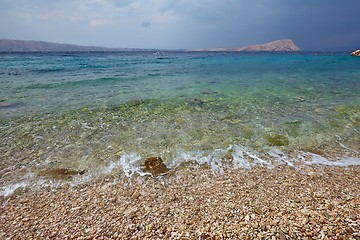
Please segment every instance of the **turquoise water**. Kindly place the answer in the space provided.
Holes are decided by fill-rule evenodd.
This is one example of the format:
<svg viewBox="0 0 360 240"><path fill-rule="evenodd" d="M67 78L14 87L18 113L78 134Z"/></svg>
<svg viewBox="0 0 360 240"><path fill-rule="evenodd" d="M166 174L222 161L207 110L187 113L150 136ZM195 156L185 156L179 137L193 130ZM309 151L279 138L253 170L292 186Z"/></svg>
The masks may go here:
<svg viewBox="0 0 360 240"><path fill-rule="evenodd" d="M184 162L195 161L211 165L215 172L222 168L226 155L232 155L231 159L236 167L250 167L257 163L274 166L274 159L282 159L282 163L293 164L299 161L329 160L333 161L348 160L353 164L359 164L360 138L360 58L352 57L347 53L253 53L127 52L123 53L70 53L0 54L0 122L1 186L28 184L29 179L46 182L40 173L46 169L66 168L86 171L86 177L106 172L115 167L123 168L126 173L140 172L143 158L159 155L170 169Z"/></svg>

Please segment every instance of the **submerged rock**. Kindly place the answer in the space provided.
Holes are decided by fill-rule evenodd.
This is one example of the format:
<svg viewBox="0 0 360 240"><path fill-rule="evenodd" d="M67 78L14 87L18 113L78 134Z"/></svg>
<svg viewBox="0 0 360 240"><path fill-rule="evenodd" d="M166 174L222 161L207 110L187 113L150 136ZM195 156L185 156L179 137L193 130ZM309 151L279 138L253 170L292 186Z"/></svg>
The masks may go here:
<svg viewBox="0 0 360 240"><path fill-rule="evenodd" d="M150 157L146 159L145 159L144 163L145 169L144 169L145 171L150 173L154 176L157 176L163 173L165 173L169 170L163 162L164 161L160 158L162 157Z"/></svg>
<svg viewBox="0 0 360 240"><path fill-rule="evenodd" d="M353 52L350 54L353 56L360 56L360 50L357 50Z"/></svg>
<svg viewBox="0 0 360 240"><path fill-rule="evenodd" d="M202 94L207 95L212 95L216 93L216 92L210 89L204 89L202 92Z"/></svg>
<svg viewBox="0 0 360 240"><path fill-rule="evenodd" d="M127 102L126 105L130 107L136 107L144 103L145 102L141 99L136 99L138 100L132 100Z"/></svg>
<svg viewBox="0 0 360 240"><path fill-rule="evenodd" d="M64 168L57 168L53 169L45 169L39 172L38 176L44 177L55 180L70 180L74 177L73 176L79 175L83 175L85 172L85 170L81 170L81 171Z"/></svg>
<svg viewBox="0 0 360 240"><path fill-rule="evenodd" d="M187 102L190 106L197 107L202 107L206 104L205 103L203 100L196 98L192 98L187 101Z"/></svg>
<svg viewBox="0 0 360 240"><path fill-rule="evenodd" d="M272 133L268 135L267 134L266 138L270 145L273 146L287 146L289 143L289 141L287 137L277 133Z"/></svg>
<svg viewBox="0 0 360 240"><path fill-rule="evenodd" d="M20 102L10 102L2 101L4 102L0 102L0 108L12 108L17 107L23 104Z"/></svg>

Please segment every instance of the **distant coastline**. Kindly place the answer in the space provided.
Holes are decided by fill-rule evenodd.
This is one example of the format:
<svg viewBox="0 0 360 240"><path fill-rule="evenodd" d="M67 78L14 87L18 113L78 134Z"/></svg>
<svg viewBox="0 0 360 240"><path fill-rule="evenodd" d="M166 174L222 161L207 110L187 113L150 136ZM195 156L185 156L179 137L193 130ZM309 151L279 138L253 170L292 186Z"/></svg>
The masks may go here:
<svg viewBox="0 0 360 240"><path fill-rule="evenodd" d="M0 52L109 52L132 51L143 51L145 50L152 51L155 49L148 49L126 48L112 48L93 46L83 46L72 44L65 44L49 42L40 41L22 40L4 39L0 39Z"/></svg>
<svg viewBox="0 0 360 240"><path fill-rule="evenodd" d="M93 46L83 46L71 44L65 44L49 42L39 41L20 40L6 39L0 39L0 52L111 52L134 51L161 51L158 49L151 49L129 48L112 48ZM184 49L180 51L190 51L194 52L201 51L237 51L235 52L244 51L262 51L266 52L273 51L302 51L291 39L282 39L271 42L263 44L252 45L238 48L211 48L189 49ZM175 51L173 50L160 50L163 51Z"/></svg>

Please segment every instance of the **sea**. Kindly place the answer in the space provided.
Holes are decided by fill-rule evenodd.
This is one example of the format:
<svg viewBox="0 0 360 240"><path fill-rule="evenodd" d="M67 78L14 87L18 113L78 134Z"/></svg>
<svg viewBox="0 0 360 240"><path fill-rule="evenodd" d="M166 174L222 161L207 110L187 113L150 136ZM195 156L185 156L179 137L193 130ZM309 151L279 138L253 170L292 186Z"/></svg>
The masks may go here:
<svg viewBox="0 0 360 240"><path fill-rule="evenodd" d="M239 52L134 51L130 52L32 53L0 53L0 194L7 197L20 189L48 186L55 187L66 185L72 186L106 176L115 170L123 172L126 177L149 175L144 169L144 160L150 157L159 157L171 172L188 163L209 166L215 175L226 174L226 169L250 169L254 167L275 168L280 165L287 165L295 168L300 165L318 165L346 167L360 164L360 58L350 56L350 52ZM155 177L165 177L165 173Z"/></svg>

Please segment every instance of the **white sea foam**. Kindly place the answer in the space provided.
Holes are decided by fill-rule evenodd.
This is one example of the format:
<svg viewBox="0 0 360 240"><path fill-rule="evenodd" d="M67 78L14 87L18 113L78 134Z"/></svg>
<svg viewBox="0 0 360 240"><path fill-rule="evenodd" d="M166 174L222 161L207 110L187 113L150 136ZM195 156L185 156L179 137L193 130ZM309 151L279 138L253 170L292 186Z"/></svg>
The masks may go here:
<svg viewBox="0 0 360 240"><path fill-rule="evenodd" d="M340 142L338 142L341 147L350 151L355 152L353 153L358 153L360 152L356 150L348 147L343 144Z"/></svg>
<svg viewBox="0 0 360 240"><path fill-rule="evenodd" d="M224 149L216 149L212 151L194 151L178 153L174 158L169 165L170 168L175 168L179 166L180 164L188 162L195 162L201 165L204 164L211 166L213 173L216 174L220 173L220 174L224 172L223 168L223 164L221 158L226 152L226 150Z"/></svg>
<svg viewBox="0 0 360 240"><path fill-rule="evenodd" d="M224 173L225 164L223 161L225 154L230 151L232 155L233 159L233 167L236 169L243 168L250 169L257 165L265 166L269 168L273 168L271 162L264 160L259 157L251 150L241 145L231 145L227 148L221 149L221 148L210 151L195 151L179 153L173 160L168 167L172 168L176 167L185 162L194 162L200 164L205 164L210 166L214 174L220 174Z"/></svg>
<svg viewBox="0 0 360 240"><path fill-rule="evenodd" d="M268 154L276 160L277 164L286 164L292 167L294 166L294 164L291 160L288 155L285 154L285 153L278 149L273 147L268 152Z"/></svg>
<svg viewBox="0 0 360 240"><path fill-rule="evenodd" d="M256 166L271 168L277 165L285 164L295 168L297 164L335 166L345 167L353 165L360 165L360 158L354 157L347 157L334 161L328 159L322 156L308 152L300 152L297 157L293 158L277 148L271 148L265 153L261 154L249 148L239 145L231 145L227 148L222 148L211 150L197 150L177 153L176 156L168 161L168 168L175 169L183 163L192 162L202 165L204 164L210 166L214 175L223 174L229 166L235 169L251 169ZM11 196L18 188L39 187L43 187L48 186L52 188L57 188L63 185L75 186L79 184L87 182L91 180L93 176L92 174L76 177L71 182L66 181L50 180L36 178L34 174L28 173L23 179L16 183L12 183L2 187L2 191L0 191L0 195L5 196ZM118 161L112 162L100 173L105 175L110 173L115 169L121 169L128 178L136 174L142 176L151 174L142 171L141 166L141 161L142 157L136 152L131 152L120 157ZM224 161L224 156L230 152L233 159L233 165L229 165L229 163Z"/></svg>
<svg viewBox="0 0 360 240"><path fill-rule="evenodd" d="M224 161L225 154L230 151L233 158L233 169L251 169L256 166L266 167L270 169L277 165L286 164L291 167L295 167L295 163L303 163L309 165L314 164L332 166L339 166L360 165L360 159L347 157L337 161L331 161L326 158L316 154L307 152L301 152L297 158L292 158L277 148L270 148L266 154L262 154L259 158L260 154L248 148L241 145L231 145L227 148L222 148L211 150L197 150L185 152L180 152L172 159L168 163L168 168L175 169L183 163L192 162L202 165L204 164L210 166L215 175L224 173L226 167L230 167ZM140 176L149 175L149 173L143 172L140 166L141 156L133 151L132 153L124 155L116 162L111 163L106 169L104 173L109 173L116 168L121 168L127 177L129 177L136 173L140 175Z"/></svg>
<svg viewBox="0 0 360 240"><path fill-rule="evenodd" d="M109 173L113 171L114 169L118 168L122 168L124 172L127 177L131 177L134 173L137 173L142 176L144 175L148 175L148 173L144 173L141 169L139 163L141 159L141 158L137 153L133 152L132 153L126 154L120 157L119 161L110 163L110 165L105 169L105 173Z"/></svg>
<svg viewBox="0 0 360 240"><path fill-rule="evenodd" d="M260 165L265 166L269 168L272 168L272 164L269 162L264 160L259 157L252 151L245 147L241 145L231 145L228 149L228 150L232 150L232 154L234 161L234 167L235 169L242 168L250 169L257 165Z"/></svg>
<svg viewBox="0 0 360 240"><path fill-rule="evenodd" d="M360 158L350 157L346 157L336 161L331 161L324 157L313 153L308 152L304 152L300 154L299 158L303 160L303 164L304 163L308 165L316 164L319 165L332 166L336 166L345 167L353 165L360 165ZM310 160L306 160L309 158L310 158Z"/></svg>
<svg viewBox="0 0 360 240"><path fill-rule="evenodd" d="M20 182L12 184L9 184L3 187L3 191L0 192L0 195L5 196L9 196L13 195L14 192L19 188L23 188L27 187L29 183L26 181L22 181Z"/></svg>

